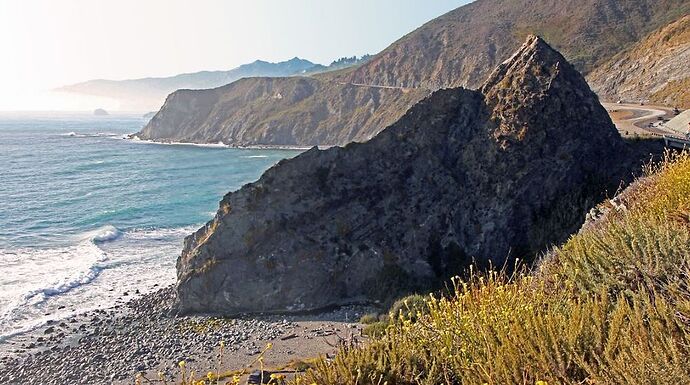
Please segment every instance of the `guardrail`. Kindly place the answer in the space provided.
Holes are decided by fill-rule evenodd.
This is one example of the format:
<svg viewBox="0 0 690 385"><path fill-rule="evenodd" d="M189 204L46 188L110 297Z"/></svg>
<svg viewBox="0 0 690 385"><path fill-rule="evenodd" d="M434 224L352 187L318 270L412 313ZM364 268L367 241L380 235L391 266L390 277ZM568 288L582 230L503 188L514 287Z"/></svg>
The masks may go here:
<svg viewBox="0 0 690 385"><path fill-rule="evenodd" d="M681 149L690 149L690 139L686 138L668 135L663 135L665 146L669 147L673 147Z"/></svg>

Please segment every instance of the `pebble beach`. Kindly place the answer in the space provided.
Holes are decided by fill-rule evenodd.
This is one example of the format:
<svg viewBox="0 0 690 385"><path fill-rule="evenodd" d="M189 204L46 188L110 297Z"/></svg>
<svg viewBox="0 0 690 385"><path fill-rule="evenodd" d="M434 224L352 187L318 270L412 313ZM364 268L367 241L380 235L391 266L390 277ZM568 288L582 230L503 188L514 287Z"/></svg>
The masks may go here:
<svg viewBox="0 0 690 385"><path fill-rule="evenodd" d="M180 362L184 362L186 373L205 378L207 372L224 373L244 369L246 373L259 368L256 358L262 356L262 366L266 369L286 368L289 364L335 353L339 341L362 341L361 326L356 322L364 313L373 310L365 307L345 307L323 313L304 315L257 315L226 318L207 315L178 316L173 309L174 293L172 286L104 310L97 310L48 324L31 332L11 338L0 344L0 383L11 385L59 385L73 383L94 385L107 384L134 384L138 376L143 383L175 383L181 379Z"/></svg>

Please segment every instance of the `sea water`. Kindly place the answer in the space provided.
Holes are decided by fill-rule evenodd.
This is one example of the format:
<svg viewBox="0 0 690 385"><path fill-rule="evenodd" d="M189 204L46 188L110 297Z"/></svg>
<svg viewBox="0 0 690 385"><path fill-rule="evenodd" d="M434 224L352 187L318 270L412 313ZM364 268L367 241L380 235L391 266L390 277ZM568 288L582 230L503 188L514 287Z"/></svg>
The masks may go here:
<svg viewBox="0 0 690 385"><path fill-rule="evenodd" d="M233 149L214 146L164 145L128 140L126 135L138 131L146 122L140 115L115 115L100 117L83 114L1 113L0 118L0 342L11 336L29 331L47 322L97 308L109 307L129 298L172 284L175 280L175 262L181 250L183 238L212 218L223 195L257 179L261 173L281 159L296 156L299 151L285 150Z"/></svg>

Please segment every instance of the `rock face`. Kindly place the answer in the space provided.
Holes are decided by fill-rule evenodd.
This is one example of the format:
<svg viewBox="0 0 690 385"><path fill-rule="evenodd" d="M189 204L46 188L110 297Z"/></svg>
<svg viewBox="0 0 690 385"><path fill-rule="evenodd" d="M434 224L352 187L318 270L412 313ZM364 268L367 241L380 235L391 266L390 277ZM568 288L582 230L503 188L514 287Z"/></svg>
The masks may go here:
<svg viewBox="0 0 690 385"><path fill-rule="evenodd" d="M409 90L363 87L305 77L284 78L257 78L243 79L223 87L207 90L180 90L170 95L162 109L137 136L149 140L189 142L221 142L236 145L330 145L370 139L383 127L399 118L403 111L428 94L426 90Z"/></svg>
<svg viewBox="0 0 690 385"><path fill-rule="evenodd" d="M628 101L649 100L666 105L690 108L690 49L690 15L686 15L678 20L654 32L639 43L615 56L608 62L598 68L587 77L592 87L600 96L615 100L623 99Z"/></svg>
<svg viewBox="0 0 690 385"><path fill-rule="evenodd" d="M495 70L479 92L459 88L437 91L410 109L400 120L369 141L321 151L314 148L290 160L281 161L257 181L225 196L214 219L187 239L177 264L179 309L184 312L202 311L227 313L304 310L351 302L386 299L402 292L427 288L464 269L474 258L478 263L500 265L515 257L530 257L551 243L560 241L579 227L589 206L607 189L617 188L627 150L606 112L581 76L560 54L532 35L513 57Z"/></svg>
<svg viewBox="0 0 690 385"><path fill-rule="evenodd" d="M139 133L140 138L159 141L222 142L233 145L340 145L369 138L399 119L412 104L427 96L429 91L451 87L479 88L493 69L512 54L530 33L543 35L581 70L585 73L636 43L654 30L690 12L690 0L477 0L429 22L405 36L360 66L315 76L313 80L249 79L234 87L224 87L208 94L217 94L212 97L195 92L183 92L170 97L156 118ZM276 93L264 88L272 87L285 97L288 92L306 83L310 84L309 97L290 98L278 104L272 98ZM399 90L380 88L364 89L362 85L419 89L402 96ZM187 115L194 108L208 113L194 112ZM199 103L203 98L208 104Z"/></svg>

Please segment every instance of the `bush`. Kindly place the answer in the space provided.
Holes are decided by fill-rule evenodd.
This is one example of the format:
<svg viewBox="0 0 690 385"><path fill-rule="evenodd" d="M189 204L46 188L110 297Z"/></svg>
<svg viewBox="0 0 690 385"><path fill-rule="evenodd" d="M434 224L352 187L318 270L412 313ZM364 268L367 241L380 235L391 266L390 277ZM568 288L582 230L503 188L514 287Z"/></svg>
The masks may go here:
<svg viewBox="0 0 690 385"><path fill-rule="evenodd" d="M401 298L394 302L389 311L389 317L392 322L399 320L408 320L415 322L420 315L428 314L429 308L426 297L418 294L414 294Z"/></svg>
<svg viewBox="0 0 690 385"><path fill-rule="evenodd" d="M363 315L360 319L360 323L365 324L365 325L372 324L379 321L379 315L376 313L370 313Z"/></svg>
<svg viewBox="0 0 690 385"><path fill-rule="evenodd" d="M371 337L380 337L384 335L390 323L386 321L377 321L372 323L365 326L362 330L362 334Z"/></svg>

